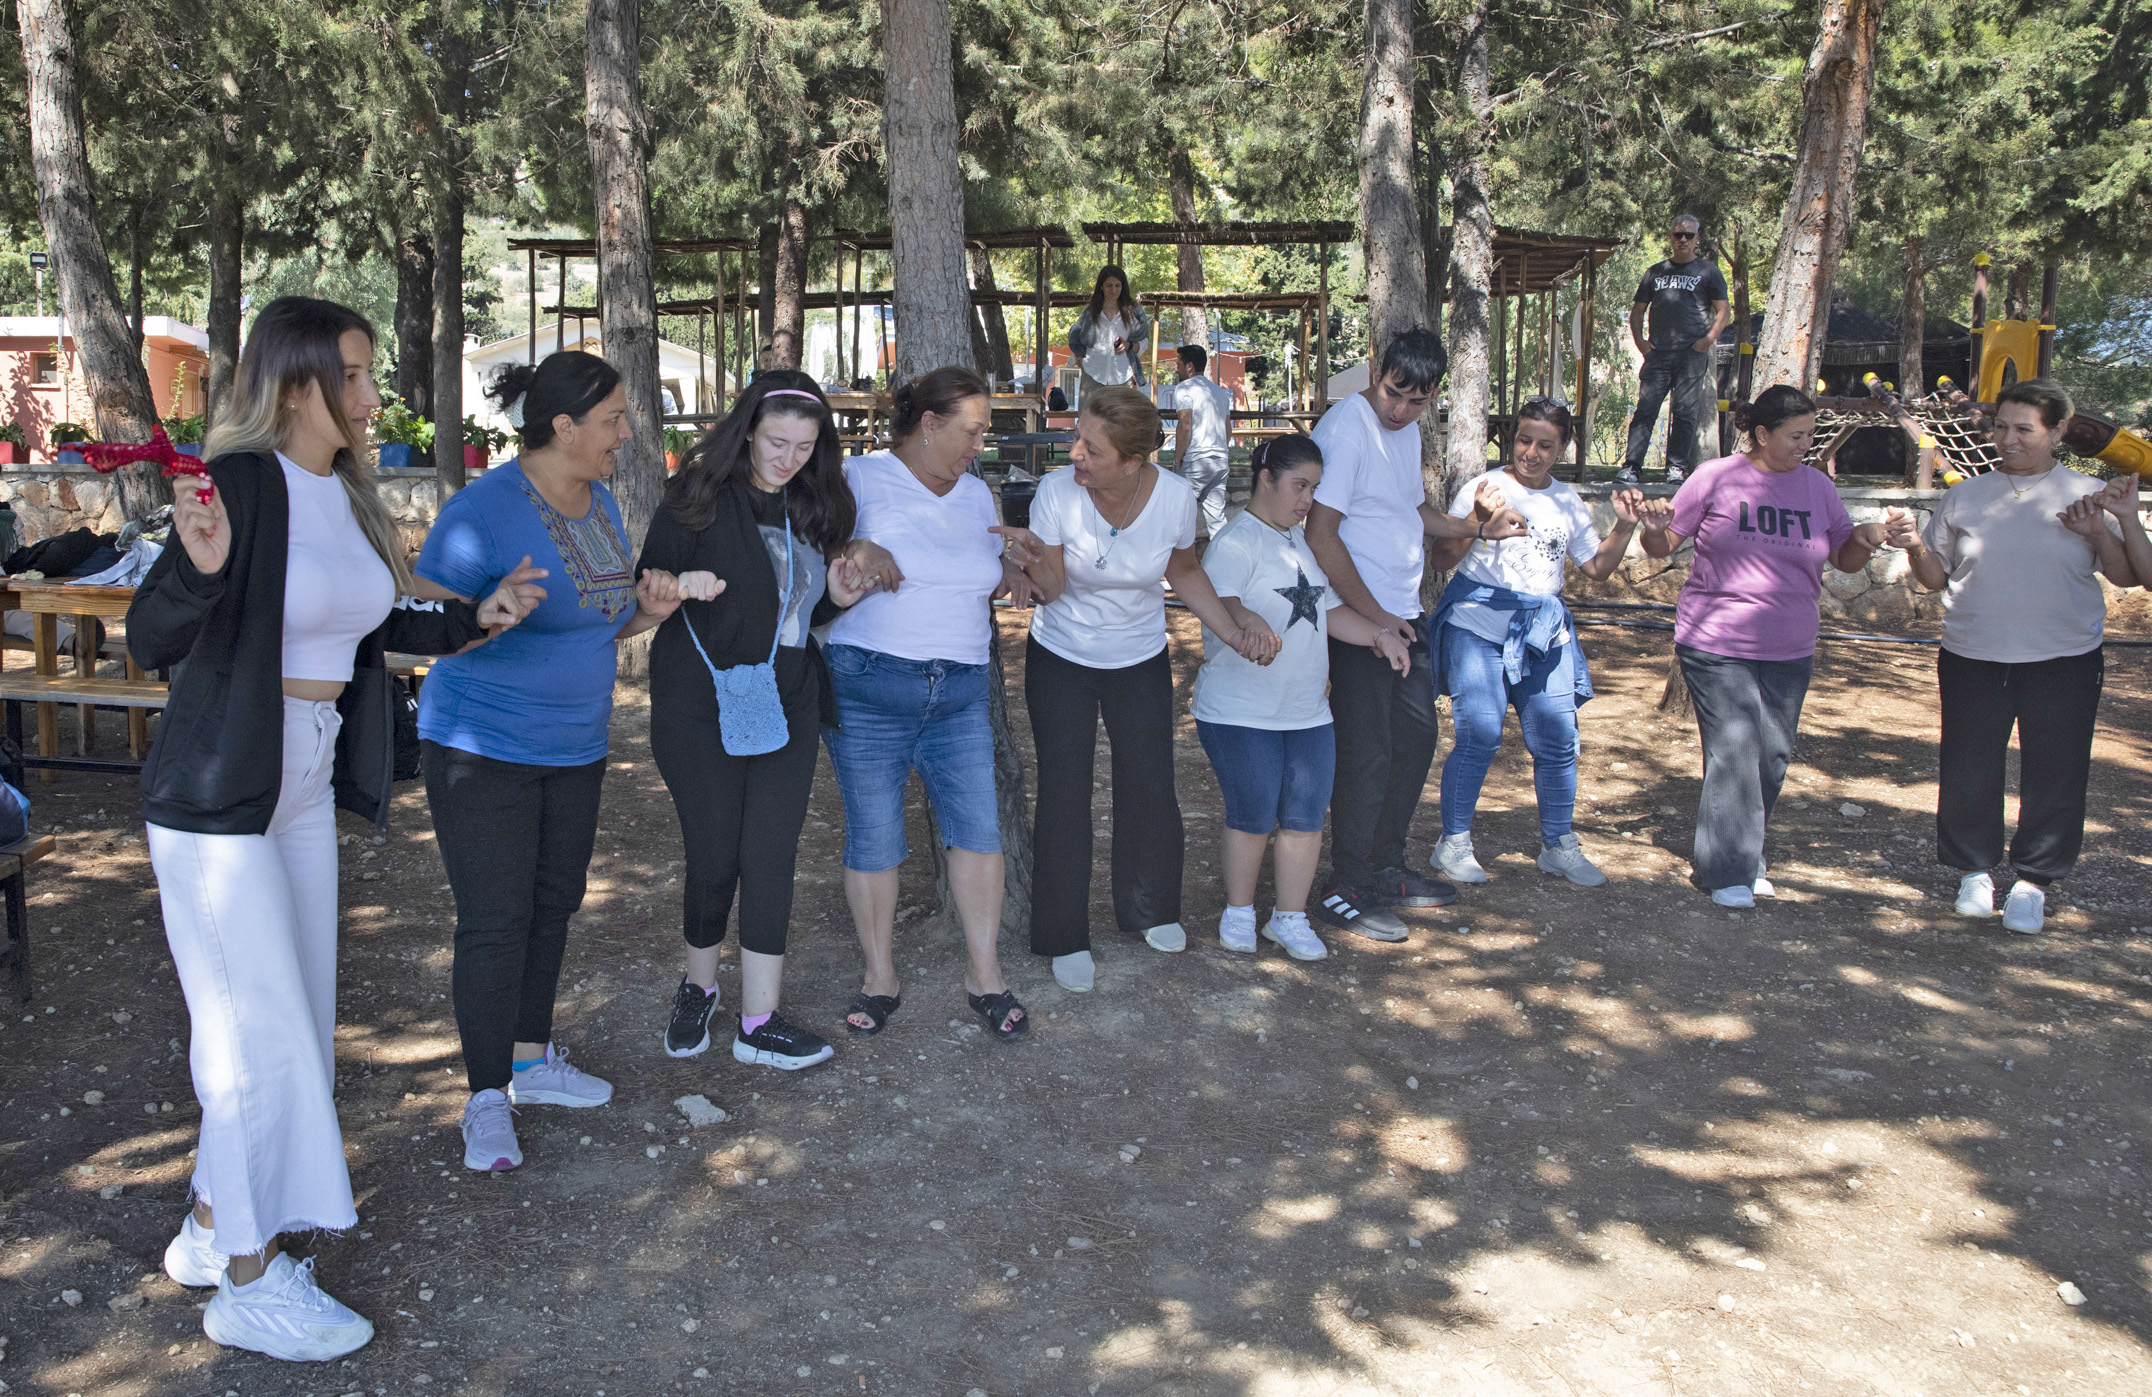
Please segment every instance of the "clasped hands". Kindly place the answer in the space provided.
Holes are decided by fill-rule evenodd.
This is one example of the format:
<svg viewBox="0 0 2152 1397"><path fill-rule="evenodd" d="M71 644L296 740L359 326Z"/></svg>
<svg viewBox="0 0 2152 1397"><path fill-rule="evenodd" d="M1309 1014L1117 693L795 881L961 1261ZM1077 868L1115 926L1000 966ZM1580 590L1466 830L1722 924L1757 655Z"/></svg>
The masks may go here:
<svg viewBox="0 0 2152 1397"><path fill-rule="evenodd" d="M2123 520L2136 519L2140 510L2140 478L2134 473L2126 473L2112 480L2100 491L2084 496L2056 515L2069 531L2095 541L2103 533L2111 532L2106 521L2108 514Z"/></svg>

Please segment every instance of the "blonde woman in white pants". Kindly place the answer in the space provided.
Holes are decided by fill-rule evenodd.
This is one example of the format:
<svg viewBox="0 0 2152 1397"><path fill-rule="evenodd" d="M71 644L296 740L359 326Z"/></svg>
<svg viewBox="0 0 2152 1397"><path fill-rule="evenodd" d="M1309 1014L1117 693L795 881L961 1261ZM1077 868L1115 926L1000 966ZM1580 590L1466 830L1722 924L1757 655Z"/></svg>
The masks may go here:
<svg viewBox="0 0 2152 1397"><path fill-rule="evenodd" d="M139 664L173 670L172 692L141 782L166 931L191 1018L191 1068L203 1118L192 1186L197 1204L166 1252L166 1270L180 1284L217 1288L204 1313L204 1331L217 1342L289 1360L327 1360L355 1350L372 1338L372 1324L329 1296L276 1242L280 1232L348 1227L357 1222L333 1097L337 906L336 803L385 823L394 749L385 649L449 654L520 618L537 593L526 568L508 576L482 605L414 601L400 542L360 455L379 395L372 382L373 332L362 316L327 301L283 297L262 310L248 339L234 395L208 445L208 485L186 479L176 491L171 539L131 604L126 634Z"/></svg>

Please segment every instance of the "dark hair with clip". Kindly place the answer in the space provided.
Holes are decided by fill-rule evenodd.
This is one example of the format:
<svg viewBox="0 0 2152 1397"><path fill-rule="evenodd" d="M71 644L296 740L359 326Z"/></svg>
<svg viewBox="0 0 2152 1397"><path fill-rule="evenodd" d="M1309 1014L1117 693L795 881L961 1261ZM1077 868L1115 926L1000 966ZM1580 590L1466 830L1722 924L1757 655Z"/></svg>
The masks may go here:
<svg viewBox="0 0 2152 1397"><path fill-rule="evenodd" d="M597 404L610 395L622 380L618 371L601 357L577 350L564 350L547 356L536 365L511 365L498 372L486 392L507 415L520 397L522 424L517 433L524 449L540 449L555 439L554 418L564 414L580 424Z"/></svg>
<svg viewBox="0 0 2152 1397"><path fill-rule="evenodd" d="M1817 409L1813 400L1799 389L1788 385L1778 385L1766 389L1750 403L1737 403L1733 409L1733 421L1738 430L1753 437L1776 430L1794 418L1815 413Z"/></svg>
<svg viewBox="0 0 2152 1397"><path fill-rule="evenodd" d="M970 369L957 366L945 366L925 373L901 385L893 395L891 437L893 442L905 440L918 428L925 415L949 416L957 412L967 400L989 397L990 389L984 378Z"/></svg>
<svg viewBox="0 0 2152 1397"><path fill-rule="evenodd" d="M1259 485L1260 477L1267 476L1273 480L1301 466L1310 465L1321 468L1324 462L1320 446L1304 432L1269 439L1259 444L1251 456L1251 475Z"/></svg>

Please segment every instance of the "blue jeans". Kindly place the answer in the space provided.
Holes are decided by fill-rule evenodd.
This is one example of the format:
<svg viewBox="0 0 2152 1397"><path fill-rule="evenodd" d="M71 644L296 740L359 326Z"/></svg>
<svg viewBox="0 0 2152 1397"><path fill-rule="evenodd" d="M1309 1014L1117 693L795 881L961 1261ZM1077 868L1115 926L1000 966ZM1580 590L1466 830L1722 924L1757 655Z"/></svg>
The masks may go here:
<svg viewBox="0 0 2152 1397"><path fill-rule="evenodd" d="M1441 789L1444 837L1469 833L1486 775L1500 746L1505 712L1513 705L1518 712L1525 745L1534 760L1535 784L1543 843L1552 844L1571 832L1576 794L1579 739L1569 645L1537 658L1529 655L1522 681L1510 685L1503 668L1500 645L1447 622L1439 639L1452 698L1454 745L1444 764Z"/></svg>
<svg viewBox="0 0 2152 1397"><path fill-rule="evenodd" d="M988 714L988 667L938 660L916 661L845 645L831 645L825 651L841 726L824 731L846 808L845 868L859 872L880 872L899 866L909 854L905 833L905 787L914 768L921 774L946 846L982 853L1001 852L993 750Z"/></svg>
<svg viewBox="0 0 2152 1397"><path fill-rule="evenodd" d="M1224 801L1226 826L1237 831L1266 835L1275 830L1320 833L1331 798L1335 771L1334 725L1328 723L1300 730L1271 730L1197 720L1197 733L1219 782Z"/></svg>
<svg viewBox="0 0 2152 1397"><path fill-rule="evenodd" d="M1640 373L1638 393L1628 437L1624 468L1633 472L1642 468L1661 407L1671 399L1666 451L1666 466L1686 472L1697 466L1697 430L1707 414L1706 403L1716 404L1716 397L1707 397L1713 357L1709 351L1695 352L1685 344L1677 348L1655 349L1647 356Z"/></svg>

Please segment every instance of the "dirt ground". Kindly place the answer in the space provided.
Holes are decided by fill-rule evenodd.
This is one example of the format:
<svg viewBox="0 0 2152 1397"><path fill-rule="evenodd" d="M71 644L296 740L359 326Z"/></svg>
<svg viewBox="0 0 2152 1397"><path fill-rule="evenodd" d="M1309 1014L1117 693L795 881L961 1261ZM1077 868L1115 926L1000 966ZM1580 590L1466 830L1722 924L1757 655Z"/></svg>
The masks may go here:
<svg viewBox="0 0 2152 1397"><path fill-rule="evenodd" d="M1956 920L1932 846L1935 726L1931 651L1826 644L1770 856L1780 897L1749 914L1716 910L1684 881L1698 773L1694 731L1654 710L1669 644L1663 633L1596 629L1579 828L1614 882L1582 891L1535 872L1530 772L1512 727L1476 832L1494 880L1386 947L1331 933L1333 958L1311 965L1217 948L1219 800L1192 730L1181 745L1190 953L1164 957L1111 932L1100 843L1098 991L1070 996L1018 945L1005 954L1035 1027L1024 1044L989 1042L962 1005L957 937L931 912L923 858L907 868L900 946L906 1004L880 1038L846 1040L839 1023L859 971L840 881L841 804L824 761L802 861L787 1009L838 1041L834 1063L796 1076L661 1055L659 1039L678 968L678 829L647 752L644 711L624 692L590 897L574 929L556 1036L619 1090L608 1108L523 1114L524 1168L488 1178L461 1168L456 1121L465 1095L447 996L452 912L420 793L404 794L385 846L347 818L340 1099L361 1227L305 1242L330 1290L376 1320L376 1341L346 1362L306 1368L217 1348L200 1333L200 1300L161 1276L160 1251L182 1215L196 1118L184 1055L187 1021L163 941L131 780L67 774L30 792L61 849L32 875L37 995L0 1015L0 1381L33 1394L1072 1394L2134 1394L2152 1391L2152 1217L2146 1063L2152 1000L2152 651L2112 651L2087 853L2036 939ZM672 1102L698 1092L732 1116L691 1130ZM1438 832L1431 781L1411 857ZM1175 615L1185 691L1193 622Z"/></svg>

